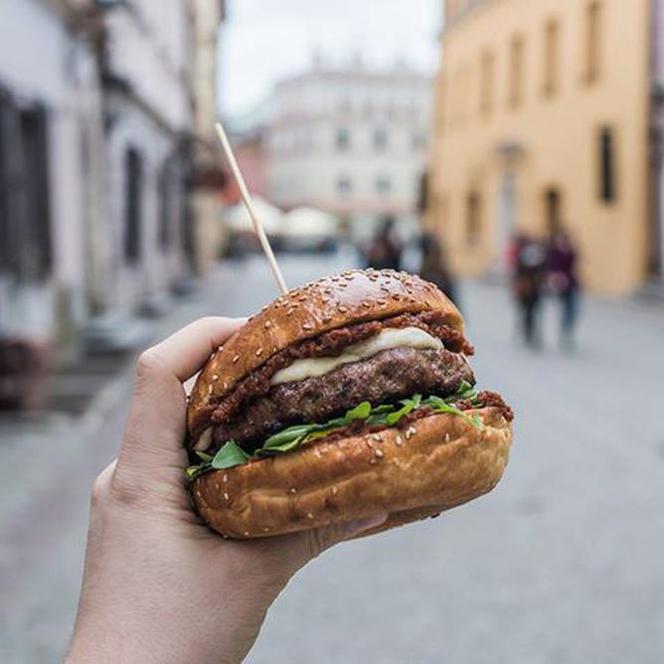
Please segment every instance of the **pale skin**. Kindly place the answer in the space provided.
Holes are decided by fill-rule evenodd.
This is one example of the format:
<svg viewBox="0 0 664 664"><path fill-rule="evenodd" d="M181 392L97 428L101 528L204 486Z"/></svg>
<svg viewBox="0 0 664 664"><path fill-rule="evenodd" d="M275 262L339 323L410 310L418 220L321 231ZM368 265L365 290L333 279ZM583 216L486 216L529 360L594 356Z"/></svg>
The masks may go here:
<svg viewBox="0 0 664 664"><path fill-rule="evenodd" d="M383 522L386 514L364 521L278 537L244 542L224 540L204 526L190 508L182 473L188 462L183 445L185 434L186 399L183 383L200 369L211 353L242 325L243 320L207 317L192 324L145 352L139 360L128 420L118 458L101 473L94 483L82 590L67 663L91 662L192 663L234 664L242 661L255 641L270 605L297 570L329 547Z"/></svg>

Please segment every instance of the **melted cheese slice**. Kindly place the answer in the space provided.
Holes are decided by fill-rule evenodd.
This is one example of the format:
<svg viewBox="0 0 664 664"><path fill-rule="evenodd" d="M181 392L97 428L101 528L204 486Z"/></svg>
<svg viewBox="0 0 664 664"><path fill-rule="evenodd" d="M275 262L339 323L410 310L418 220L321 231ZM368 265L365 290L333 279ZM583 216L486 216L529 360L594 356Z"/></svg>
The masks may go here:
<svg viewBox="0 0 664 664"><path fill-rule="evenodd" d="M378 334L364 341L347 347L341 355L334 357L304 358L296 360L290 365L274 374L271 380L271 384L276 385L288 382L300 381L309 378L322 376L343 365L371 357L381 351L399 347L405 347L417 349L439 349L444 348L442 341L432 336L420 328L412 327L404 328L385 328Z"/></svg>

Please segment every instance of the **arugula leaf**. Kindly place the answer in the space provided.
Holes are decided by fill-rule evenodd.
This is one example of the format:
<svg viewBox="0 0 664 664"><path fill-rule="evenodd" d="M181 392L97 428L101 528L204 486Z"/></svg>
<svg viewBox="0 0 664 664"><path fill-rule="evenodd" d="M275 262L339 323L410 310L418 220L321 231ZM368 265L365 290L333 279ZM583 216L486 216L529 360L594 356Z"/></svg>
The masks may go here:
<svg viewBox="0 0 664 664"><path fill-rule="evenodd" d="M347 411L345 415L345 419L351 421L361 419L359 420L364 420L368 418L372 411L372 407L369 401L364 401L359 404L354 408Z"/></svg>
<svg viewBox="0 0 664 664"><path fill-rule="evenodd" d="M251 459L251 455L248 454L231 439L225 443L215 455L211 461L210 466L215 469L227 469L238 465L242 465Z"/></svg>
<svg viewBox="0 0 664 664"><path fill-rule="evenodd" d="M396 424L406 415L420 406L422 398L420 394L416 394L413 398L400 401L403 407L386 415L386 423L391 426Z"/></svg>
<svg viewBox="0 0 664 664"><path fill-rule="evenodd" d="M319 425L315 424L306 424L304 425L295 425L287 428L273 435L266 439L263 445L263 448L275 448L300 438L310 432L316 429Z"/></svg>
<svg viewBox="0 0 664 664"><path fill-rule="evenodd" d="M197 450L195 452L198 457L205 463L212 461L213 457L210 455L204 452Z"/></svg>
<svg viewBox="0 0 664 664"><path fill-rule="evenodd" d="M471 425L480 430L483 428L483 424L478 416L469 416L459 409L451 405L441 398L436 396L430 396L423 404L432 407L435 412L440 413L448 413L453 414L462 418Z"/></svg>

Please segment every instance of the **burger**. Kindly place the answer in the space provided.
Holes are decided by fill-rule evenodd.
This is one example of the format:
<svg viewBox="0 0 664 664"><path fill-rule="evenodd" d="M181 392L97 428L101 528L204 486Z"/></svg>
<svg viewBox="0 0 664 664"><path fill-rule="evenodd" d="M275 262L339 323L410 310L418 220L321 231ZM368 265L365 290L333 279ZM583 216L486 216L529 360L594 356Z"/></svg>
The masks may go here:
<svg viewBox="0 0 664 664"><path fill-rule="evenodd" d="M193 464L186 470L192 499L200 518L224 537L239 539L269 537L387 513L389 517L375 532L436 515L488 492L498 483L508 460L513 412L497 393L475 390L475 378L467 359L474 351L465 335L463 319L455 305L431 283L402 272L369 269L318 280L278 298L252 318L213 354L199 375L189 399L187 444Z"/></svg>

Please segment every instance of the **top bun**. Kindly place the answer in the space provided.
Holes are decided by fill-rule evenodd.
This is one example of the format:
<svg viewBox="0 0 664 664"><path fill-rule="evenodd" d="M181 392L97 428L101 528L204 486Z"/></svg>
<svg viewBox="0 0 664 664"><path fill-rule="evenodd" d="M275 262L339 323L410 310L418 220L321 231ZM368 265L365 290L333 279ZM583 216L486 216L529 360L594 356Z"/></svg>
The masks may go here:
<svg viewBox="0 0 664 664"><path fill-rule="evenodd" d="M434 285L415 276L402 272L369 269L347 271L340 275L319 279L278 298L255 315L218 350L211 357L197 379L190 398L187 417L189 432L195 439L207 425L213 406L222 398L232 391L238 382L265 363L270 357L293 344L351 324L383 319L406 313L438 311L444 314L447 325L463 333L464 325L462 317L455 305Z"/></svg>

